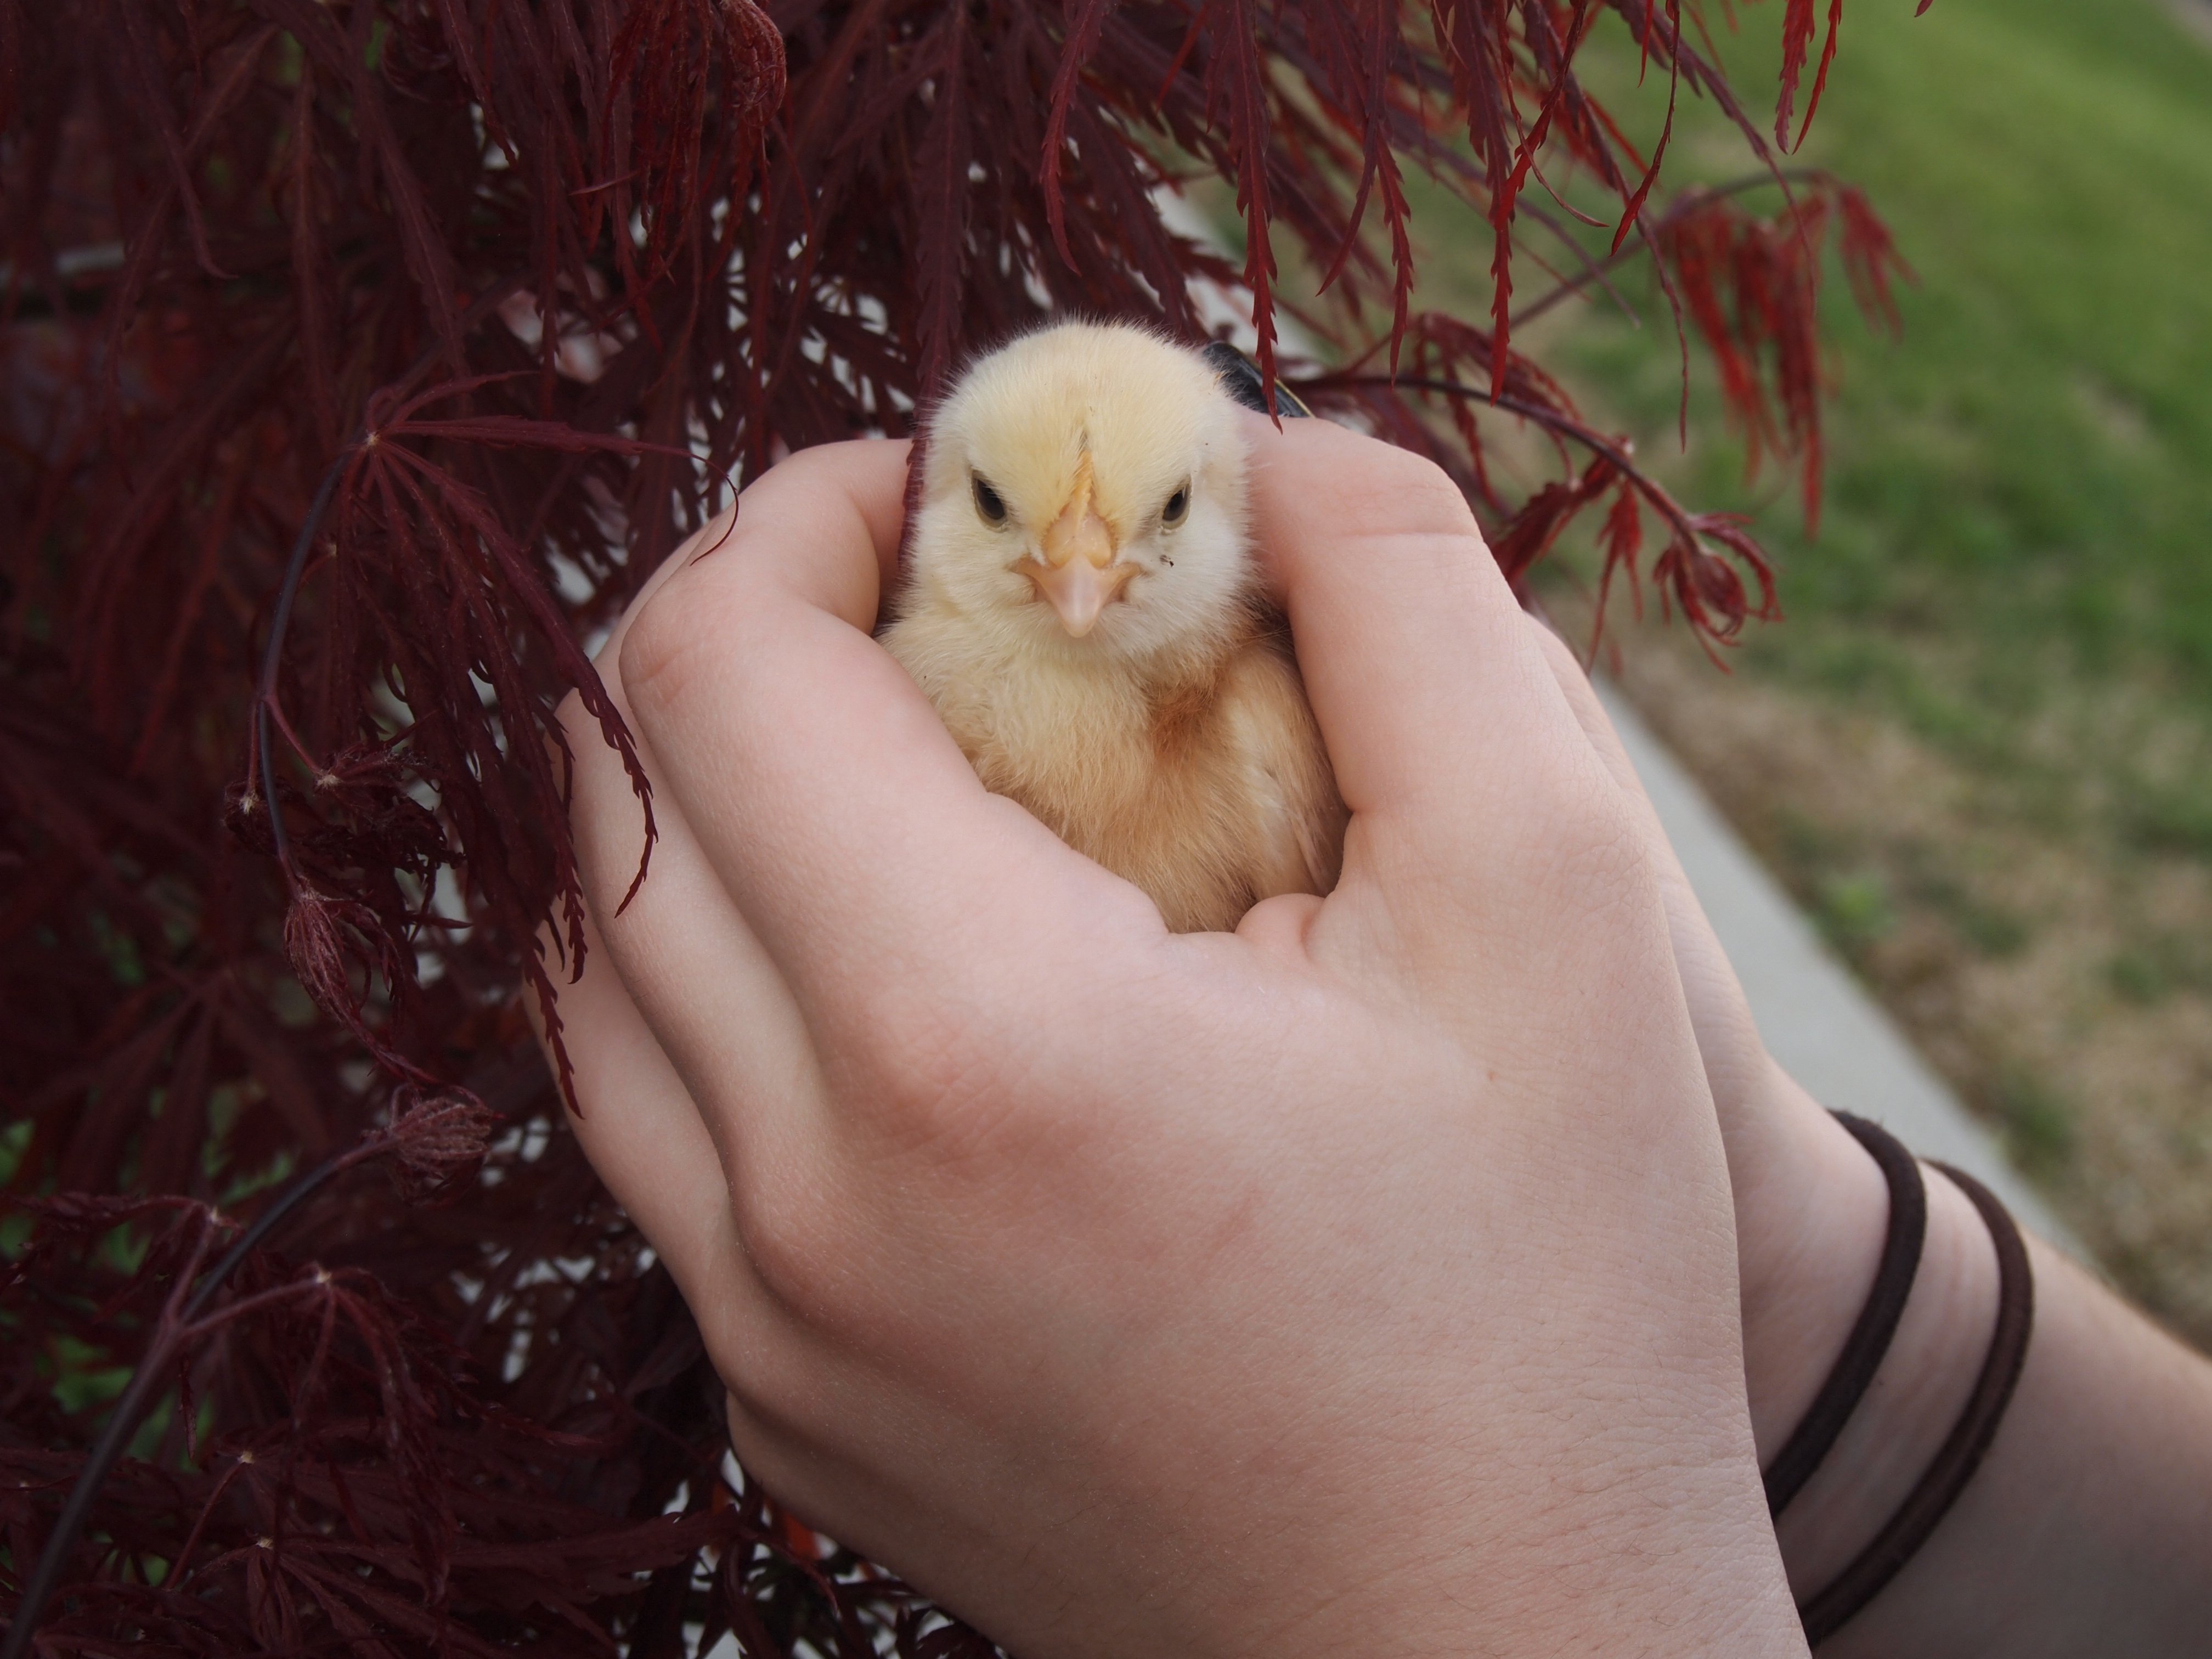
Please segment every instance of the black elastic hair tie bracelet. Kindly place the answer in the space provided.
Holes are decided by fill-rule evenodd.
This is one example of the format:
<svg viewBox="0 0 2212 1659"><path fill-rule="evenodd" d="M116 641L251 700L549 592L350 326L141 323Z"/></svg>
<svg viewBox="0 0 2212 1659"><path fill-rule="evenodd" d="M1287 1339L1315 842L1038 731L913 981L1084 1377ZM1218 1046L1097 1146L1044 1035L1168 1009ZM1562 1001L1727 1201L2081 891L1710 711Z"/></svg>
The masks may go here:
<svg viewBox="0 0 2212 1659"><path fill-rule="evenodd" d="M1982 1183L1952 1165L1935 1164L1967 1196L1980 1214L1995 1245L1999 1267L1999 1308L1987 1353L1972 1395L1929 1467L1875 1540L1828 1586L1799 1608L1808 1645L1816 1648L1881 1593L1926 1541L1957 1500L1990 1449L2024 1368L2034 1323L2033 1268L2021 1235L2003 1204Z"/></svg>
<svg viewBox="0 0 2212 1659"><path fill-rule="evenodd" d="M1868 1298L1827 1378L1790 1437L1763 1474L1771 1517L1778 1518L1821 1464L1863 1397L1892 1344L1911 1292L1923 1249L1927 1216L1925 1189L1917 1161L1907 1148L1878 1124L1839 1110L1831 1115L1859 1141L1881 1168L1889 1190L1889 1212L1883 1249Z"/></svg>

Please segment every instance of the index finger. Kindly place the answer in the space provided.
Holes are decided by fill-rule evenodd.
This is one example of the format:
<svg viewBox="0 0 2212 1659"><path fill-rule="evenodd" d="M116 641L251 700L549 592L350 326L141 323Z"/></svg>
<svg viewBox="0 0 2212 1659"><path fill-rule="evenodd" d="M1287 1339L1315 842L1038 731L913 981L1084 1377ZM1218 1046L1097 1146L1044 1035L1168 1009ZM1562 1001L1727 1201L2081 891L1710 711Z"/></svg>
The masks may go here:
<svg viewBox="0 0 2212 1659"><path fill-rule="evenodd" d="M1438 468L1407 452L1319 420L1288 422L1280 429L1257 415L1248 420L1255 539L1285 602L1307 692L1352 818L1339 899L1354 902L1379 884L1406 927L1462 943L1527 889L1531 858L1553 861L1584 836L1607 840L1610 792L1458 489Z"/></svg>
<svg viewBox="0 0 2212 1659"><path fill-rule="evenodd" d="M906 446L879 441L808 451L769 473L749 490L727 545L673 577L635 620L622 652L622 681L673 794L715 869L816 1024L885 1020L885 995L925 1002L945 985L948 960L968 965L967 1000L1010 1007L1034 991L1033 977L1016 971L1096 933L1100 910L1121 915L1134 934L1162 933L1156 914L1137 892L1073 852L1013 802L987 793L933 708L903 669L872 637L884 552L895 547L902 519ZM996 963L1007 978L994 988L986 982Z"/></svg>

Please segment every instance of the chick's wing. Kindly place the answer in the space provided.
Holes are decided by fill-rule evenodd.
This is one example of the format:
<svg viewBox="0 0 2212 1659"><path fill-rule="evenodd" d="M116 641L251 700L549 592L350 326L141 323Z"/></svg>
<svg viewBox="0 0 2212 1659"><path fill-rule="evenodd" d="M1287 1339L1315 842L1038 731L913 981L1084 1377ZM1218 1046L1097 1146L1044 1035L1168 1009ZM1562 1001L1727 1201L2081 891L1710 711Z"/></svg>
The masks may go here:
<svg viewBox="0 0 2212 1659"><path fill-rule="evenodd" d="M1255 900L1285 893L1328 894L1338 878L1346 813L1285 637L1270 631L1240 652L1231 664L1222 690L1222 708L1250 812L1253 896Z"/></svg>

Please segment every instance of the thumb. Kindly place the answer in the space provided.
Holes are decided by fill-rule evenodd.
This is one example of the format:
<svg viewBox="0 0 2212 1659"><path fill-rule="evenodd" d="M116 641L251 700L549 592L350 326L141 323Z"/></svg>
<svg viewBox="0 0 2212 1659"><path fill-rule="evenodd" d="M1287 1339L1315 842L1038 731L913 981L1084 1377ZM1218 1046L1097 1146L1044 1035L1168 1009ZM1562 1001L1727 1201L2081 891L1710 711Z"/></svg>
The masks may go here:
<svg viewBox="0 0 2212 1659"><path fill-rule="evenodd" d="M1580 852L1603 853L1613 864L1634 839L1624 832L1618 793L1597 761L1456 486L1436 466L1407 452L1319 420L1289 422L1281 430L1257 415L1247 421L1254 540L1285 606L1308 694L1352 817L1336 904L1379 915L1399 946L1453 954L1510 943L1516 929L1542 930L1557 903L1555 872Z"/></svg>

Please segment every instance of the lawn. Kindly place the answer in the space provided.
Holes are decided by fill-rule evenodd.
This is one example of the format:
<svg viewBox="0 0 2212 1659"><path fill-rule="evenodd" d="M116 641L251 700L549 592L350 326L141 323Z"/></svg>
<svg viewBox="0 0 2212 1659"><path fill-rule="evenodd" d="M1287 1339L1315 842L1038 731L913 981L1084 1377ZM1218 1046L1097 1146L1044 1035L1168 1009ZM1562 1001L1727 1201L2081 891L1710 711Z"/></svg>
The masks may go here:
<svg viewBox="0 0 2212 1659"><path fill-rule="evenodd" d="M2004 744L2010 713L2062 694L2063 673L2156 679L2159 692L2212 717L2212 55L2152 0L2112 0L2091 9L2053 0L1945 0L1917 21L1899 0L1855 0L1830 96L1803 156L1866 185L1922 278L1903 298L1904 345L1868 333L1835 294L1840 376L1829 510L1817 545L1767 518L1788 560L1785 593L1805 639L1771 643L1776 666L1879 698L1932 739ZM1598 311L1573 354L1623 411L1656 431L1672 410L1676 366L1662 316L1645 295L1656 326L1635 334ZM1974 689L1925 684L1899 637L1963 635L1980 646ZM1702 494L1730 489L1735 454L1720 445L1694 471ZM1739 66L1771 61L1771 46L1748 28L1729 53ZM1688 159L1696 163L1718 147L1693 130ZM2212 851L2212 809L2191 837Z"/></svg>
<svg viewBox="0 0 2212 1659"><path fill-rule="evenodd" d="M1851 0L1829 94L1802 158L1864 184L1917 272L1895 343L1859 322L1839 280L1828 295L1835 350L1826 511L1816 540L1803 534L1788 479L1772 469L1749 483L1699 363L1687 453L1673 436L1680 362L1664 303L1647 279L1623 282L1643 328L1601 301L1555 319L1540 349L1686 498L1749 511L1781 561L1786 622L1751 637L1724 678L1695 665L1679 638L1624 629L1623 678L1717 796L2114 1271L2182 1330L2212 1343L2212 48L2157 0L1941 0L1917 20L1907 0ZM1438 199L1421 198L1425 303L1481 311L1488 238ZM1739 86L1770 111L1778 5L1739 8L1741 32L1719 40ZM1680 179L1741 173L1743 149L1701 108L1678 132ZM1632 52L1603 42L1595 74L1656 127L1648 86L1638 102Z"/></svg>

